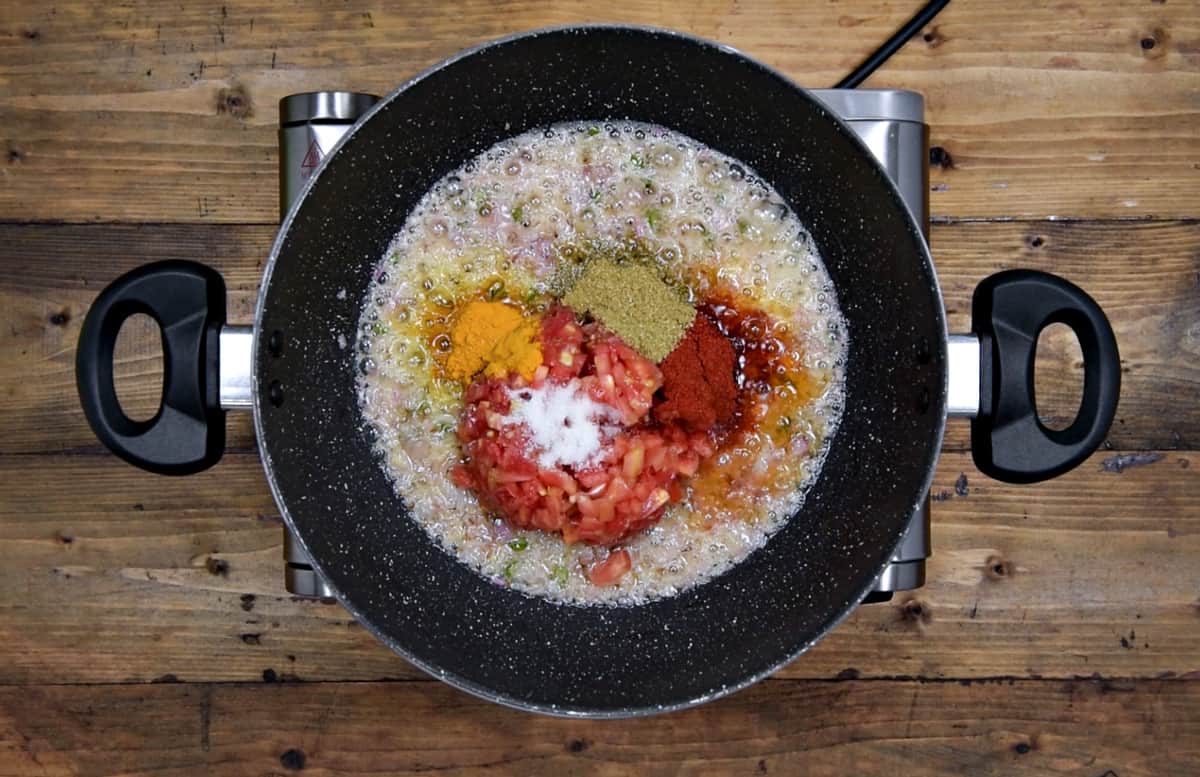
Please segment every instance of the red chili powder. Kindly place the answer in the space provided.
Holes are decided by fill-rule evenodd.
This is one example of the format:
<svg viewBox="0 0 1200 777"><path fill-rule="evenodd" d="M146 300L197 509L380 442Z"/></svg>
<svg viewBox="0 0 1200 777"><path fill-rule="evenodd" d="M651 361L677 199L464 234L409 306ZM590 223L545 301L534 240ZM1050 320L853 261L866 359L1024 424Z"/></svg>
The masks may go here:
<svg viewBox="0 0 1200 777"><path fill-rule="evenodd" d="M656 418L662 422L677 421L690 431L705 431L717 424L728 422L736 410L737 390L735 379L736 354L732 343L706 315L698 313L679 343L659 366L663 374L662 401L655 404L653 411Z"/></svg>

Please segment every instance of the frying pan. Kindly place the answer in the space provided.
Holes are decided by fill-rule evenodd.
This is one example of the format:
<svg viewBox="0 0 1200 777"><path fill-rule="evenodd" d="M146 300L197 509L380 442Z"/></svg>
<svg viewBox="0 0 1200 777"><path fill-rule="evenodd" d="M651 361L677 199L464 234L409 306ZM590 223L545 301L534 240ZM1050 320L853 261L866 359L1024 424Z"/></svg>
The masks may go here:
<svg viewBox="0 0 1200 777"><path fill-rule="evenodd" d="M985 473L1005 481L1028 482L1054 476L1078 464L1104 440L1119 394L1119 358L1111 327L1092 299L1064 279L1014 270L987 278L975 292L972 336L955 338L952 365L940 291L925 241L894 187L850 130L793 82L727 47L663 30L602 26L548 30L512 37L465 52L411 80L378 104L328 157L280 228L264 274L252 334L252 409L263 466L283 518L339 601L380 640L413 663L456 687L502 704L547 713L614 718L677 709L722 696L763 678L810 647L859 604L890 557L910 516L929 488L947 417L949 390L966 395L976 462ZM825 463L803 506L767 544L727 573L678 595L636 607L564 606L494 585L438 547L413 520L375 455L356 399L356 328L373 270L409 212L435 181L500 140L560 121L627 119L663 124L750 165L779 192L810 231L832 277L848 330L845 413ZM84 323L76 359L81 405L96 434L115 453L151 471L182 475L214 465L222 453L225 420L218 390L225 318L223 282L217 273L196 263L172 262L146 266L118 279L98 296ZM153 316L163 329L164 387L161 409L150 421L134 422L122 412L112 384L112 349L122 321L137 311ZM1037 419L1031 374L1038 332L1053 321L1072 327L1085 355L1084 391L1078 417L1065 431L1048 430Z"/></svg>

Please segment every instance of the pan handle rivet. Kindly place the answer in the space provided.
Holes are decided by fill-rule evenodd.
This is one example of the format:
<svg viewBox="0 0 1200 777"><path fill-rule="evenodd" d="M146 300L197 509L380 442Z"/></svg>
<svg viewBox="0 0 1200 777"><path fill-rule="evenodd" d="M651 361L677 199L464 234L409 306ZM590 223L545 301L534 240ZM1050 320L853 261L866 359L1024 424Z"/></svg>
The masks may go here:
<svg viewBox="0 0 1200 777"><path fill-rule="evenodd" d="M281 385L278 380L273 380L268 387L268 398L272 405L276 407L280 407L284 400L284 393Z"/></svg>
<svg viewBox="0 0 1200 777"><path fill-rule="evenodd" d="M932 354L929 341L927 337L921 337L916 346L916 360L919 365L927 365L932 359Z"/></svg>
<svg viewBox="0 0 1200 777"><path fill-rule="evenodd" d="M278 357L282 354L284 343L284 338L283 333L279 330L275 330L270 335L267 342L267 349L269 354L273 357Z"/></svg>

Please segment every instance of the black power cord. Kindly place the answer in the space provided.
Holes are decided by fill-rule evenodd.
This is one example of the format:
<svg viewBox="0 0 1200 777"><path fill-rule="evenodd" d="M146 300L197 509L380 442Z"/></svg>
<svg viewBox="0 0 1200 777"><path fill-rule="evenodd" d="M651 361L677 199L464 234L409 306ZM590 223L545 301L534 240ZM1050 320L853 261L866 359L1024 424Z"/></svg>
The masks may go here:
<svg viewBox="0 0 1200 777"><path fill-rule="evenodd" d="M889 39L885 42L862 63L836 84L834 88L848 89L857 87L902 47L914 35L927 24L948 4L950 0L933 0L928 3Z"/></svg>

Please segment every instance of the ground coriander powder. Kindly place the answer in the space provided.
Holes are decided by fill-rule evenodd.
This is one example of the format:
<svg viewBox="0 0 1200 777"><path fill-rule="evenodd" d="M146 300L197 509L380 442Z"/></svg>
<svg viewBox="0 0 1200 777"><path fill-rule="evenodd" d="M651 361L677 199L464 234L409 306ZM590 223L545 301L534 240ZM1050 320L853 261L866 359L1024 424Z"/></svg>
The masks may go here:
<svg viewBox="0 0 1200 777"><path fill-rule="evenodd" d="M578 313L586 312L598 320L646 358L656 363L661 362L677 345L695 317L696 310L683 299L679 292L660 278L653 268L633 262L620 262L607 258L596 258L583 267L570 291L562 297L562 301Z"/></svg>

